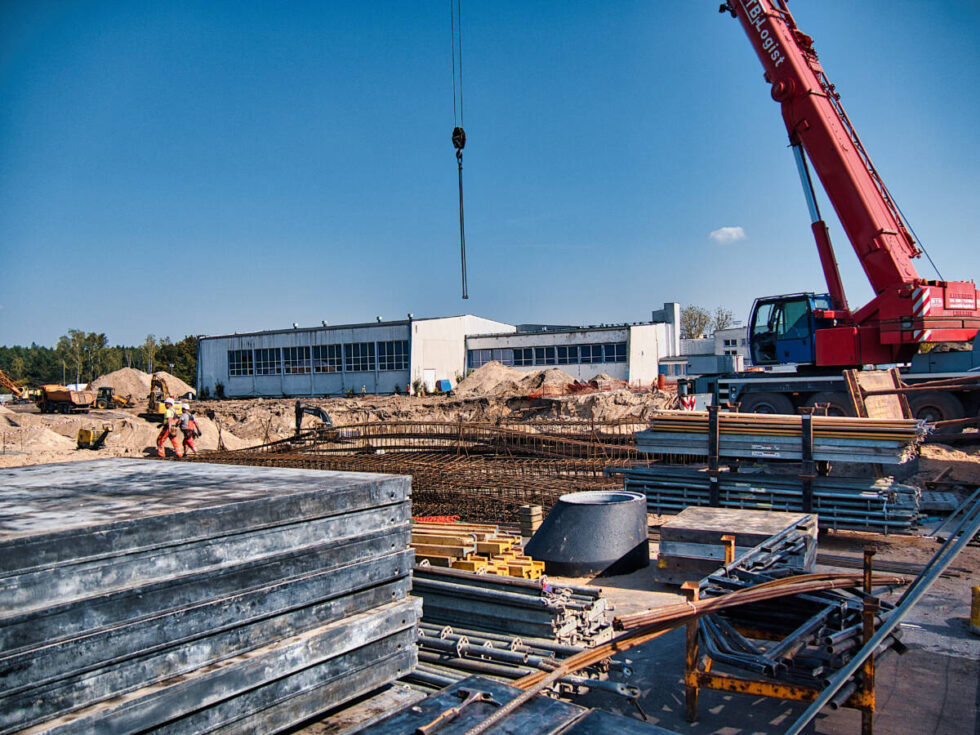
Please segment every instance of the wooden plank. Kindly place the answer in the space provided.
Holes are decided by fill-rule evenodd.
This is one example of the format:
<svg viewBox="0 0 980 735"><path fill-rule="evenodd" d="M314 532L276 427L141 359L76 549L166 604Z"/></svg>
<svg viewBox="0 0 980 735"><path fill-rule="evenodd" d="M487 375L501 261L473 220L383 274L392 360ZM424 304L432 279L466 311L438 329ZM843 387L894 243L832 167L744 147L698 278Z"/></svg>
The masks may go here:
<svg viewBox="0 0 980 735"><path fill-rule="evenodd" d="M421 544L438 545L455 546L466 545L473 546L475 543L471 535L450 535L440 536L429 534L421 534L413 532L411 535L412 542Z"/></svg>
<svg viewBox="0 0 980 735"><path fill-rule="evenodd" d="M470 557L466 559L455 560L452 564L452 568L459 569L466 571L476 572L485 571L488 565L486 560L475 557Z"/></svg>
<svg viewBox="0 0 980 735"><path fill-rule="evenodd" d="M424 555L416 553L416 563L426 559L431 566L438 567L443 567L450 568L454 559L448 556Z"/></svg>
<svg viewBox="0 0 980 735"><path fill-rule="evenodd" d="M453 546L422 544L411 543L411 547L416 550L416 556L442 556L458 558L462 558L472 551L472 547Z"/></svg>

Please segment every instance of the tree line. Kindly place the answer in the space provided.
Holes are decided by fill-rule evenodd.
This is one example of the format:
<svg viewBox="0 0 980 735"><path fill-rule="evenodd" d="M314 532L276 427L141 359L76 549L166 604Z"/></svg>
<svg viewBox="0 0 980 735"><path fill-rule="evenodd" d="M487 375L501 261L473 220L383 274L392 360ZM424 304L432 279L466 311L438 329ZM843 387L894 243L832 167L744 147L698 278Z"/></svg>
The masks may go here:
<svg viewBox="0 0 980 735"><path fill-rule="evenodd" d="M26 346L0 346L0 368L14 380L31 387L54 383L87 383L102 375L126 367L136 368L149 373L161 370L169 372L196 388L197 358L197 337L188 336L175 343L168 337L158 338L151 334L138 346L109 346L106 334L70 329L66 335L61 336L54 348L33 344Z"/></svg>

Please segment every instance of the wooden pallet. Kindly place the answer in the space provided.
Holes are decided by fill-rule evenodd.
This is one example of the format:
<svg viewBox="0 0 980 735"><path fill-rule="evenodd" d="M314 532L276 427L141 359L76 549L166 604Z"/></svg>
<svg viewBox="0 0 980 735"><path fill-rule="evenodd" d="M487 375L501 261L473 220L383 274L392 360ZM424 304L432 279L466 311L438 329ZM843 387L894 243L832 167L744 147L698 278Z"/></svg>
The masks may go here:
<svg viewBox="0 0 980 735"><path fill-rule="evenodd" d="M432 522L413 522L411 544L415 550L417 561L426 560L431 566L451 568L474 572L516 577L526 579L539 579L544 572L544 563L524 555L520 536L501 530L499 526L490 524L443 523Z"/></svg>

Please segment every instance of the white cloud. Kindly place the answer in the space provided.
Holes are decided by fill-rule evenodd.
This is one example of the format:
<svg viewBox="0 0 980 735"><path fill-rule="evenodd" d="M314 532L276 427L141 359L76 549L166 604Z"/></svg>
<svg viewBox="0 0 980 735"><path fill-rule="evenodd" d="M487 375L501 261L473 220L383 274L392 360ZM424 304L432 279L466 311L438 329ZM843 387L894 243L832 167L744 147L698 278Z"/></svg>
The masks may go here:
<svg viewBox="0 0 980 735"><path fill-rule="evenodd" d="M716 242L723 245L746 239L746 234L741 226L726 226L713 231L708 236Z"/></svg>

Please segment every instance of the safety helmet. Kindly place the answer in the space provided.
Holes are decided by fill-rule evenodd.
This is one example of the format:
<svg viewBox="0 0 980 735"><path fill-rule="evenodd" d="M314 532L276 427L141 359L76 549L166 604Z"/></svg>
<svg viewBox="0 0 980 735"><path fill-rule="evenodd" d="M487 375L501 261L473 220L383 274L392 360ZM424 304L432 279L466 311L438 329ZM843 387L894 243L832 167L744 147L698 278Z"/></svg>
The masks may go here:
<svg viewBox="0 0 980 735"><path fill-rule="evenodd" d="M173 399L169 397L164 400L165 405L172 405L175 403Z"/></svg>
<svg viewBox="0 0 980 735"><path fill-rule="evenodd" d="M185 403L182 403L181 407L183 411L189 411L190 407L188 403L184 402Z"/></svg>

